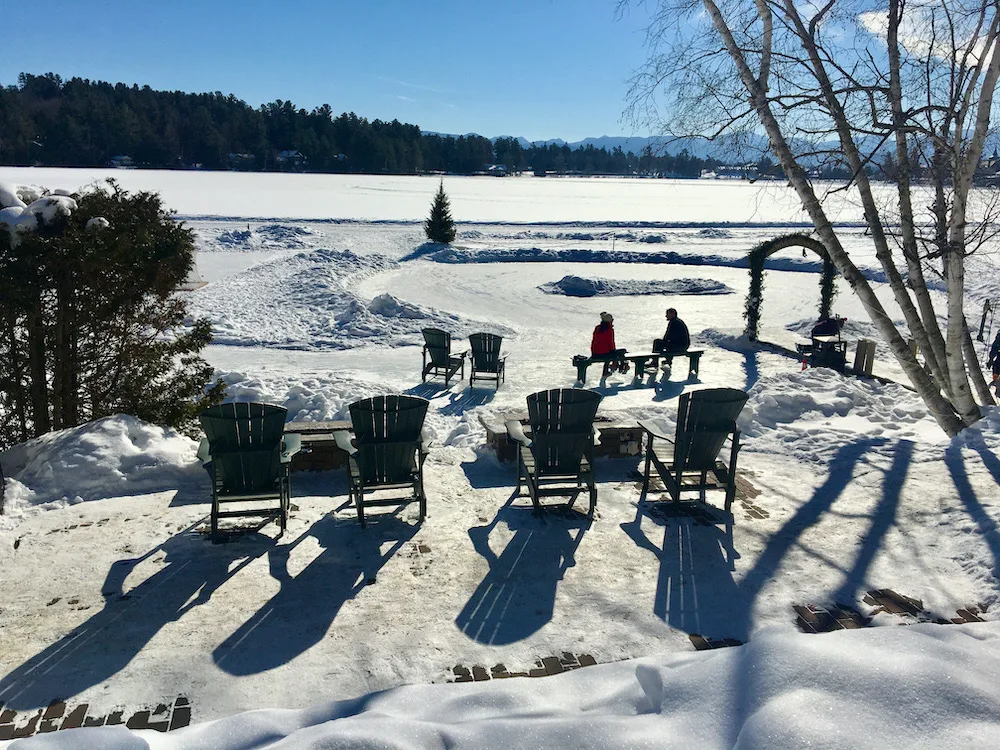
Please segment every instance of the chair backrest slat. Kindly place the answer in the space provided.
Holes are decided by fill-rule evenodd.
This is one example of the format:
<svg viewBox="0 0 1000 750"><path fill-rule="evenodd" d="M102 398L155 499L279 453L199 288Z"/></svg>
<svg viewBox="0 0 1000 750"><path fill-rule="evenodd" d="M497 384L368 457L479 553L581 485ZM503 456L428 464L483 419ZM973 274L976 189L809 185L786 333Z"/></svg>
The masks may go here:
<svg viewBox="0 0 1000 750"><path fill-rule="evenodd" d="M428 353L434 365L444 367L448 366L451 350L451 336L448 332L435 328L424 328L422 331Z"/></svg>
<svg viewBox="0 0 1000 750"><path fill-rule="evenodd" d="M474 371L497 373L499 368L500 353L503 337L495 334L481 332L469 335L469 340L471 351L472 367Z"/></svg>
<svg viewBox="0 0 1000 750"><path fill-rule="evenodd" d="M715 467L717 458L727 437L736 429L736 421L748 398L748 394L738 389L726 388L716 388L682 394L678 401L677 424L674 448L674 464L678 469L707 471Z"/></svg>

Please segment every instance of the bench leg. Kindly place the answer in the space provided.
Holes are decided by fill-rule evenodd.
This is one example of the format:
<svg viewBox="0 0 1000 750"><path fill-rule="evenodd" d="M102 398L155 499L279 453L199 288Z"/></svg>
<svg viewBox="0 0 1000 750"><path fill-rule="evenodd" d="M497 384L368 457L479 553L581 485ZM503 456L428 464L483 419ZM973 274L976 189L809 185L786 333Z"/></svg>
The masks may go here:
<svg viewBox="0 0 1000 750"><path fill-rule="evenodd" d="M697 377L699 372L699 368L701 353L689 354L689 377Z"/></svg>
<svg viewBox="0 0 1000 750"><path fill-rule="evenodd" d="M586 374L589 363L582 364L577 364L578 380L581 384L585 383L586 379Z"/></svg>

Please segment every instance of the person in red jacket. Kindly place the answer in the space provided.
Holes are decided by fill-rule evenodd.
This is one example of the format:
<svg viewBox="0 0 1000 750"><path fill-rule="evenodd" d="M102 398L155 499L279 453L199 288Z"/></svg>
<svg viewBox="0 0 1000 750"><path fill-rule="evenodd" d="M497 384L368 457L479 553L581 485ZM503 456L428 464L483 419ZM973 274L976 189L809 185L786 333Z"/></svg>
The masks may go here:
<svg viewBox="0 0 1000 750"><path fill-rule="evenodd" d="M592 357L612 355L618 353L624 353L624 350L618 350L615 343L613 323L613 316L607 312L600 312L601 323L594 330L592 337L591 350ZM622 372L627 372L627 363L623 360L612 360L605 363L603 375L606 377L609 373L615 370Z"/></svg>
<svg viewBox="0 0 1000 750"><path fill-rule="evenodd" d="M594 329L591 346L591 356L608 355L616 350L613 323L613 316L607 312L600 312L601 323Z"/></svg>

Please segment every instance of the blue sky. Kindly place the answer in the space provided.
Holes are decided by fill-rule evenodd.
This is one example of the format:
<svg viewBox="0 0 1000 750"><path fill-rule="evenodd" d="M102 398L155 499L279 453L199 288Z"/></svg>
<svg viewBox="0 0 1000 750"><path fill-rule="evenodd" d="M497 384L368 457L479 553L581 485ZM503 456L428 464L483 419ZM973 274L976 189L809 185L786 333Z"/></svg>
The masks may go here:
<svg viewBox="0 0 1000 750"><path fill-rule="evenodd" d="M523 136L533 140L561 137L572 142L588 136L637 134L621 119L629 75L643 62L644 11L640 8L616 21L616 0L509 0L500 4L471 0L376 0L282 3L269 0L174 0L170 3L50 0L47 4L11 3L4 6L4 25L18 33L5 35L0 64L0 84L12 85L21 71L149 85L157 89L230 92L253 106L283 98L307 109L328 102L336 113L354 110L359 116L413 122L430 131Z"/></svg>

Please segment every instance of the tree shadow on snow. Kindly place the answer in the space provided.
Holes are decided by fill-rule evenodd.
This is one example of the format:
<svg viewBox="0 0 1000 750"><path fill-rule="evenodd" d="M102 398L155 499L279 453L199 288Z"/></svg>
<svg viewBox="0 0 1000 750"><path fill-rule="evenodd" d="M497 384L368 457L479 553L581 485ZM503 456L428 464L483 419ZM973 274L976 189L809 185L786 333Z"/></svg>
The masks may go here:
<svg viewBox="0 0 1000 750"><path fill-rule="evenodd" d="M866 580L867 573L878 552L881 548L887 534L895 523L899 505L900 495L911 463L914 450L914 442L903 440L896 443L891 467L884 474L882 495L871 515L871 522L868 530L860 539L859 547L850 569L845 572L843 583L831 598L832 602L852 606L859 590L866 591L873 587Z"/></svg>
<svg viewBox="0 0 1000 750"><path fill-rule="evenodd" d="M993 570L994 576L1000 578L1000 527L980 501L970 481L961 448L965 445L978 453L984 465L996 482L1000 485L1000 460L988 447L980 434L969 431L969 435L959 440L954 440L945 453L945 463L953 479L959 498L989 549L994 561Z"/></svg>
<svg viewBox="0 0 1000 750"><path fill-rule="evenodd" d="M591 521L584 516L572 511L547 510L536 514L528 507L513 505L513 495L488 525L470 528L468 533L476 550L489 563L489 571L456 618L456 627L472 640L489 645L505 645L525 639L539 630L552 619L558 584L569 568L575 565L575 553ZM515 533L498 554L490 544L490 536L501 524Z"/></svg>
<svg viewBox="0 0 1000 750"><path fill-rule="evenodd" d="M419 525L404 522L396 514L367 515L367 526L362 528L355 517L339 518L330 514L318 521L304 534L289 544L273 547L268 556L271 576L279 582L280 590L248 620L221 643L213 652L213 659L218 667L229 674L241 676L261 673L286 664L322 640L343 605L367 586L376 584L378 571L418 532ZM312 536L323 551L294 577L288 570L290 556L295 547Z"/></svg>
<svg viewBox="0 0 1000 750"><path fill-rule="evenodd" d="M28 709L46 705L55 699L67 700L109 679L127 666L167 623L179 620L196 607L206 604L215 592L247 565L273 547L275 540L260 534L244 534L236 544L208 544L205 536L193 530L203 522L199 521L139 557L119 560L112 565L102 586L103 608L59 640L0 679L0 702L10 709ZM126 593L125 581L139 564L151 558L157 559L162 567Z"/></svg>

